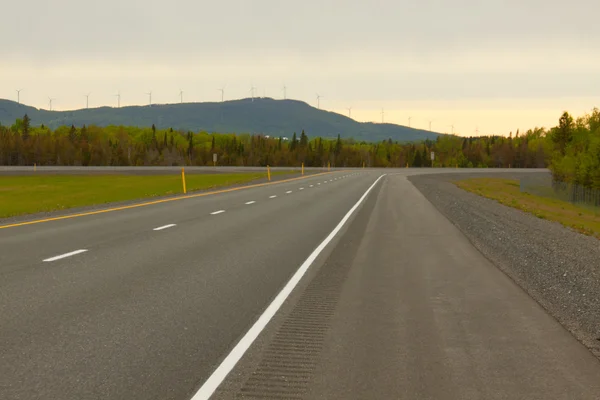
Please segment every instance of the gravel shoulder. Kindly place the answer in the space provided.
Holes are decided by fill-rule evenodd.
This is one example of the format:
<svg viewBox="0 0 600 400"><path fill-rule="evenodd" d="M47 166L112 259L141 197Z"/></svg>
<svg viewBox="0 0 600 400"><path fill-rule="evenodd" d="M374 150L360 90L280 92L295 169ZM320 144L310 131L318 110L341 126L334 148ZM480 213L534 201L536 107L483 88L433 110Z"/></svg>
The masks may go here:
<svg viewBox="0 0 600 400"><path fill-rule="evenodd" d="M553 316L595 355L600 359L600 241L595 238L583 235L554 222L540 219L535 216L463 190L456 187L453 181L484 176L481 174L441 174L413 176L408 178L434 206L464 233L477 249L510 277ZM517 173L493 174L492 176L518 180L522 174Z"/></svg>

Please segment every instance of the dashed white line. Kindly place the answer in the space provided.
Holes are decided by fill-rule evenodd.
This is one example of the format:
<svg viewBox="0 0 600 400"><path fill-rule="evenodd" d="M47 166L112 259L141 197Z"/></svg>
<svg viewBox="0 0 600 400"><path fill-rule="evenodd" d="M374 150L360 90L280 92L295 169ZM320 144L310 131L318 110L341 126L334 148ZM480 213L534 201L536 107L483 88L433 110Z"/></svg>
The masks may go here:
<svg viewBox="0 0 600 400"><path fill-rule="evenodd" d="M89 251L86 249L81 249L79 250L78 250L60 255L46 259L43 260L43 262L49 262L56 261L62 259L79 254Z"/></svg>
<svg viewBox="0 0 600 400"><path fill-rule="evenodd" d="M214 215L220 214L225 212L225 210L220 210L216 211L209 214Z"/></svg>
<svg viewBox="0 0 600 400"><path fill-rule="evenodd" d="M275 195L273 195L268 198L272 199L278 197Z"/></svg>
<svg viewBox="0 0 600 400"><path fill-rule="evenodd" d="M248 205L253 204L257 202L254 201L249 201L244 204Z"/></svg>
<svg viewBox="0 0 600 400"><path fill-rule="evenodd" d="M302 188L299 188L299 190L304 190L304 187L300 187Z"/></svg>
<svg viewBox="0 0 600 400"><path fill-rule="evenodd" d="M169 224L167 225L166 225L152 229L155 231L158 231L170 228L176 226L176 224Z"/></svg>
<svg viewBox="0 0 600 400"><path fill-rule="evenodd" d="M242 337L239 341L193 396L191 400L205 400L209 399L268 324L278 311L316 259L326 247L336 236L352 215L384 175L381 175L366 191L362 196L346 214L337 225L300 266L298 269L256 321Z"/></svg>
<svg viewBox="0 0 600 400"><path fill-rule="evenodd" d="M290 191L286 191L286 194L288 194L292 193L291 189Z"/></svg>
<svg viewBox="0 0 600 400"><path fill-rule="evenodd" d="M311 188L315 186L313 185L309 185L310 188L311 186Z"/></svg>
<svg viewBox="0 0 600 400"><path fill-rule="evenodd" d="M317 185L321 185L320 181L318 184L317 182Z"/></svg>

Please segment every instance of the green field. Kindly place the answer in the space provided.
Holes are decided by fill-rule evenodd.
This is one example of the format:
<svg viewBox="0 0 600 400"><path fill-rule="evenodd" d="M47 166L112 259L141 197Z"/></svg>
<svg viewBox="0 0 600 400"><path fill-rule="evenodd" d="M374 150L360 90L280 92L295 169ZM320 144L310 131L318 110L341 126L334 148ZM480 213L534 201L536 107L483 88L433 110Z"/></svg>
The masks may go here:
<svg viewBox="0 0 600 400"><path fill-rule="evenodd" d="M76 207L147 198L165 195L181 194L183 192L181 174L173 175L155 175L151 176L139 175L50 175L4 176L0 177L0 218L15 216L26 214L68 209ZM264 172L254 172L250 173L202 174L186 174L186 180L188 193L197 190L203 190L245 183L267 177ZM271 175L292 174L286 171L276 171Z"/></svg>
<svg viewBox="0 0 600 400"><path fill-rule="evenodd" d="M555 199L537 196L520 192L519 181L515 180L492 178L474 178L455 182L457 186L463 189L488 198L496 200L502 204L531 213L540 218L558 222L582 233L600 238L600 214L590 209L579 207L568 202Z"/></svg>

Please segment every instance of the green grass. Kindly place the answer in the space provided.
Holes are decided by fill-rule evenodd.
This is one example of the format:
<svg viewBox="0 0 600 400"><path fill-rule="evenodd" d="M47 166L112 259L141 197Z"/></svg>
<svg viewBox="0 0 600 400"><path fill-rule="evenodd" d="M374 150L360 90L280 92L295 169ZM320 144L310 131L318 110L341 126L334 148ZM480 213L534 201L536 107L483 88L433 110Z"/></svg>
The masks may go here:
<svg viewBox="0 0 600 400"><path fill-rule="evenodd" d="M531 213L539 218L559 222L565 226L572 228L582 233L600 238L600 214L596 211L580 207L561 200L537 196L520 192L518 181L494 178L474 178L454 182L458 187L487 198L493 199L505 205Z"/></svg>
<svg viewBox="0 0 600 400"><path fill-rule="evenodd" d="M48 175L6 176L0 177L0 218L15 216L33 213L61 210L78 207L130 200L135 200L165 195L182 194L181 174L148 176L142 175ZM210 189L234 185L248 182L266 177L266 173L260 172L250 173L206 174L186 174L187 192ZM286 171L276 171L272 175L291 174Z"/></svg>

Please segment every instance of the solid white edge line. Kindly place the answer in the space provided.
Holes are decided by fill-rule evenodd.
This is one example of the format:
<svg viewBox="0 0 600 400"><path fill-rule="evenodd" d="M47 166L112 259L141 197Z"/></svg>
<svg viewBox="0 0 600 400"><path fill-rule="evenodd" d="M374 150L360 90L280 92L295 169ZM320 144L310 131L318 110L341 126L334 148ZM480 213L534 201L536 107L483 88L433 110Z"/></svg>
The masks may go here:
<svg viewBox="0 0 600 400"><path fill-rule="evenodd" d="M372 184L332 231L307 258L254 324L241 339L190 400L208 400L220 385L270 321L299 282L313 262L337 234L375 186L386 174L383 174Z"/></svg>
<svg viewBox="0 0 600 400"><path fill-rule="evenodd" d="M288 194L292 193L291 189L290 191L286 191L286 194Z"/></svg>
<svg viewBox="0 0 600 400"><path fill-rule="evenodd" d="M152 229L155 231L159 231L161 230L170 228L176 226L176 224L170 224L166 225Z"/></svg>
<svg viewBox="0 0 600 400"><path fill-rule="evenodd" d="M86 249L81 249L79 250L78 250L60 255L46 259L43 260L43 262L50 262L58 260L69 257L75 255L83 253L89 251Z"/></svg>
<svg viewBox="0 0 600 400"><path fill-rule="evenodd" d="M269 197L270 199L278 197L275 195L273 195Z"/></svg>
<svg viewBox="0 0 600 400"><path fill-rule="evenodd" d="M299 188L299 190L304 190L304 187L300 187L302 188Z"/></svg>
<svg viewBox="0 0 600 400"><path fill-rule="evenodd" d="M209 214L214 215L220 214L225 212L225 210L220 210L216 211Z"/></svg>
<svg viewBox="0 0 600 400"><path fill-rule="evenodd" d="M249 201L244 204L248 205L253 204L256 202L254 201Z"/></svg>

